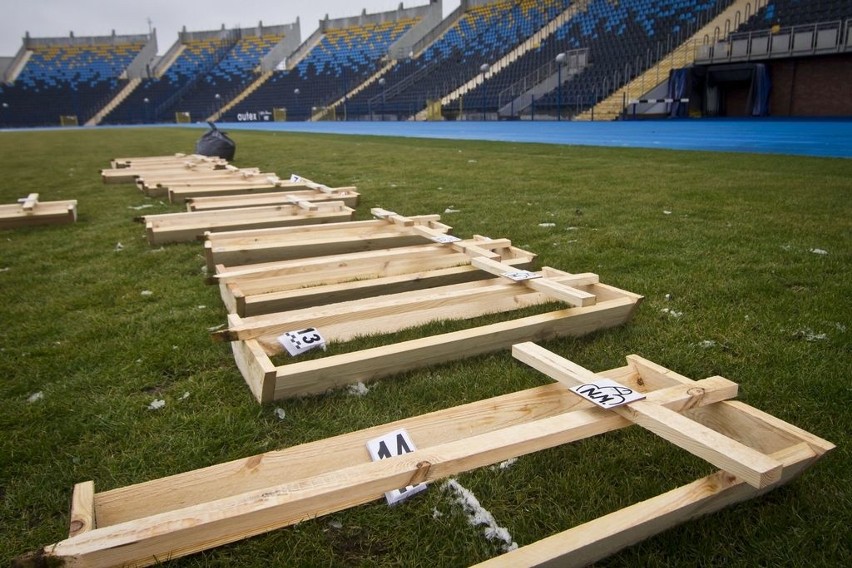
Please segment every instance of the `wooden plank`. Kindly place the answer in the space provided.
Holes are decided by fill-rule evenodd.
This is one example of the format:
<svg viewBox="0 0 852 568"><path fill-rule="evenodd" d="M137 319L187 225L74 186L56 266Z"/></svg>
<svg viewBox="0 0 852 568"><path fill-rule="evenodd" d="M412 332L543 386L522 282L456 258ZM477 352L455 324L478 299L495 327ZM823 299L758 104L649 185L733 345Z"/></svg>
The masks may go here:
<svg viewBox="0 0 852 568"><path fill-rule="evenodd" d="M107 566L123 564L148 565L162 558L174 558L222 544L238 540L297 522L371 501L387 490L403 486L416 478L428 482L559 444L581 439L624 426L630 423L616 416L609 417L595 409L585 409L529 423L512 425L497 431L437 445L402 456L375 462L364 462L365 456L356 464L338 463L337 469L311 477L278 482L270 486L109 526L45 547L43 552L58 558L71 558L86 564ZM662 402L668 399L680 404L692 397L684 385L656 393ZM704 392L715 390L709 386Z"/></svg>
<svg viewBox="0 0 852 568"><path fill-rule="evenodd" d="M281 205L230 210L220 210L204 212L188 212L148 215L141 218L146 223L146 235L151 245L179 242L190 242L203 237L206 232L220 230L236 230L305 225L323 223L338 223L351 220L355 211L339 202L334 201L325 203L311 212L297 205Z"/></svg>
<svg viewBox="0 0 852 568"><path fill-rule="evenodd" d="M554 298L576 306L586 306L594 304L596 300L593 294L557 282L550 277L546 277L526 280L518 283L532 289L549 295ZM471 262L476 267L489 272L498 276L503 276L516 270L513 266L488 258L476 258ZM549 272L553 274L553 269Z"/></svg>
<svg viewBox="0 0 852 568"><path fill-rule="evenodd" d="M641 400L610 410L714 465L739 477L754 487L760 489L777 482L781 475L782 465L764 454L677 413L645 401ZM532 343L526 343L513 346L513 356L562 383L571 387L594 382L597 377L591 372Z"/></svg>
<svg viewBox="0 0 852 568"><path fill-rule="evenodd" d="M70 519L69 538L82 534L95 528L95 501L94 497L95 493L93 480L75 484L72 495Z"/></svg>
<svg viewBox="0 0 852 568"><path fill-rule="evenodd" d="M21 207L26 213L31 214L38 203L39 195L38 193L30 193L27 197L21 200Z"/></svg>
<svg viewBox="0 0 852 568"><path fill-rule="evenodd" d="M348 207L356 207L361 195L353 188L337 188L346 190L333 193L325 193L313 189L297 190L289 190L282 188L278 191L270 191L269 187L245 189L239 188L227 188L236 193L209 196L191 197L185 199L188 211L203 211L274 205L289 203L293 197L314 203L321 203L327 201L340 201ZM170 187L169 194L170 198L173 202L174 189Z"/></svg>
<svg viewBox="0 0 852 568"><path fill-rule="evenodd" d="M478 564L476 568L514 568L518 566L564 568L588 566L621 550L682 523L720 510L726 507L758 496L763 493L727 472L719 471L691 483L565 531ZM778 485L783 485L798 477L805 468L813 463L816 456L807 444L801 443L768 456L785 466Z"/></svg>

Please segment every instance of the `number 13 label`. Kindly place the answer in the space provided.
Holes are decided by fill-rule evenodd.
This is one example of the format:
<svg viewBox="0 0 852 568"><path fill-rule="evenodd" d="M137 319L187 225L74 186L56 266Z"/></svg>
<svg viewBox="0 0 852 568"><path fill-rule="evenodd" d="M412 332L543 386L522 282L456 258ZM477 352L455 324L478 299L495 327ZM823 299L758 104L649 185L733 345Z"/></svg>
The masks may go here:
<svg viewBox="0 0 852 568"><path fill-rule="evenodd" d="M318 331L314 328L307 328L302 330L286 332L277 338L279 342L287 351L292 356L296 356L312 349L320 347L324 349L326 344L324 339Z"/></svg>

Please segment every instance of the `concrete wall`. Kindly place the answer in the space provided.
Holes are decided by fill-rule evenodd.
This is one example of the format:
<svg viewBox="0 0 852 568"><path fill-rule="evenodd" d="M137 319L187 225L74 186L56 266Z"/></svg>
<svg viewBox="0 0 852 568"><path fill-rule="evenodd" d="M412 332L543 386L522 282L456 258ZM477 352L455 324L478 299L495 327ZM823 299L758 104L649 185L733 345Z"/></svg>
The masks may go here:
<svg viewBox="0 0 852 568"><path fill-rule="evenodd" d="M420 22L414 26L393 44L389 47L388 54L391 59L402 59L409 56L417 42L421 40L440 25L443 19L443 13L442 0L432 0Z"/></svg>

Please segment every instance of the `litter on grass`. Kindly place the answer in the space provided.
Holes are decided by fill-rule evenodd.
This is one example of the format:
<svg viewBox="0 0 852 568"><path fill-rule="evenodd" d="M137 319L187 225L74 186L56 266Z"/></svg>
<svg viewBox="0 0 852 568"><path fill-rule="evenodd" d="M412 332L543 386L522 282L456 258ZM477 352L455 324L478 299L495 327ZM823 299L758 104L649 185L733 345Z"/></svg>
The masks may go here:
<svg viewBox="0 0 852 568"><path fill-rule="evenodd" d="M164 408L166 404L166 401L162 399L157 399L153 401L147 406L148 410L158 410Z"/></svg>
<svg viewBox="0 0 852 568"><path fill-rule="evenodd" d="M144 297L149 297L153 295L153 292L149 290L143 290L140 294Z"/></svg>
<svg viewBox="0 0 852 568"><path fill-rule="evenodd" d="M491 513L484 508L472 492L458 483L455 479L450 479L441 487L454 493L456 503L460 504L468 517L468 521L471 526L484 526L483 534L489 541L498 540L503 542L502 548L505 553L519 548L517 543L513 541L509 532L505 527L500 527Z"/></svg>
<svg viewBox="0 0 852 568"><path fill-rule="evenodd" d="M128 206L128 209L137 210L137 211L154 207L154 205L152 204L142 204L144 205L134 206Z"/></svg>
<svg viewBox="0 0 852 568"><path fill-rule="evenodd" d="M182 396L181 396L179 400L183 400L187 399L190 395L191 394L187 391L188 392L184 392Z"/></svg>
<svg viewBox="0 0 852 568"><path fill-rule="evenodd" d="M708 349L716 346L716 342L712 340L704 340L698 343L699 346L705 349Z"/></svg>
<svg viewBox="0 0 852 568"><path fill-rule="evenodd" d="M462 210L452 208L452 206L447 208L444 211L444 213L448 214L453 213L460 213L461 211Z"/></svg>
<svg viewBox="0 0 852 568"><path fill-rule="evenodd" d="M683 312L680 312L673 309L668 308L664 308L660 311L669 315L674 318L680 318L683 314Z"/></svg>
<svg viewBox="0 0 852 568"><path fill-rule="evenodd" d="M490 467L494 470L506 470L511 468L518 460L518 458L511 458L499 463Z"/></svg>
<svg viewBox="0 0 852 568"><path fill-rule="evenodd" d="M279 407L274 410L274 415L280 420L284 420L286 416L286 414L285 410Z"/></svg>
<svg viewBox="0 0 852 568"><path fill-rule="evenodd" d="M818 333L809 328L804 328L806 329L799 330L794 333L795 337L803 339L808 342L814 342L821 341L827 339L827 333Z"/></svg>
<svg viewBox="0 0 852 568"><path fill-rule="evenodd" d="M118 242L115 246L113 250L117 252L120 251L124 249L124 245L122 243Z"/></svg>
<svg viewBox="0 0 852 568"><path fill-rule="evenodd" d="M41 390L37 392L32 394L27 398L27 402L30 403L34 403L44 398L44 394Z"/></svg>
<svg viewBox="0 0 852 568"><path fill-rule="evenodd" d="M828 253L825 249L814 248L809 250L811 253L819 255L827 255Z"/></svg>
<svg viewBox="0 0 852 568"><path fill-rule="evenodd" d="M363 382L359 382L348 386L348 390L349 394L355 396L365 396L370 390Z"/></svg>
<svg viewBox="0 0 852 568"><path fill-rule="evenodd" d="M554 223L546 222L544 223L539 223L538 226L541 227L554 227L557 225Z"/></svg>

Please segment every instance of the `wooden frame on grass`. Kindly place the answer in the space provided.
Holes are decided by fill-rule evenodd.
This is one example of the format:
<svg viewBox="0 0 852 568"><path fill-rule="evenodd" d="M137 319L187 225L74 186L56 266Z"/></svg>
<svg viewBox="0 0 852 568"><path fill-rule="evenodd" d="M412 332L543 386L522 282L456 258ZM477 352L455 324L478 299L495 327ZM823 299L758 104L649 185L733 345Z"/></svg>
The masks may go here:
<svg viewBox="0 0 852 568"><path fill-rule="evenodd" d="M319 393L350 384L399 374L406 371L504 349L517 342L565 336L578 336L627 322L641 301L641 296L600 283L596 274L574 275L544 267L543 277L521 283L499 278L294 310L284 313L241 318L235 314L228 315L229 327L213 334L215 338L231 341L237 367L257 400L262 403L278 399ZM574 307L387 345L276 366L269 357L284 351L277 338L283 333L313 326L329 342L344 342L361 335L390 333L435 320L465 319L538 305L555 301L569 302Z"/></svg>
<svg viewBox="0 0 852 568"><path fill-rule="evenodd" d="M145 223L147 239L151 245L193 241L202 238L206 232L215 231L239 230L345 222L351 220L355 211L338 201L319 203L304 201L298 201L295 203L271 206L209 211L172 213L142 216L139 220Z"/></svg>
<svg viewBox="0 0 852 568"><path fill-rule="evenodd" d="M156 160L143 160L133 159L132 165L128 165L116 167L120 162L113 160L111 168L101 170L102 182L108 184L135 183L138 177L144 174L169 174L191 172L199 173L208 171L221 170L229 166L227 161L217 157L210 157L194 155L160 161ZM132 160L126 158L122 160Z"/></svg>
<svg viewBox="0 0 852 568"><path fill-rule="evenodd" d="M225 180L217 180L203 181L196 183L183 183L171 182L167 187L170 203L182 203L186 201L193 201L199 198L208 198L230 196L242 196L266 194L268 199L275 194L313 191L317 195L325 194L336 197L336 200L345 200L354 194L356 201L352 204L346 203L353 208L357 202L357 195L355 186L347 186L334 188L302 178L292 181L278 179L274 176L270 176L263 180L259 180L252 178L231 181Z"/></svg>
<svg viewBox="0 0 852 568"><path fill-rule="evenodd" d="M452 228L440 222L440 215L422 215L408 218L406 223L399 223L386 219L368 220L300 227L289 227L243 231L211 232L205 235L204 249L208 272L212 275L217 265L229 266L252 264L276 261L412 245L431 242L429 235L443 235Z"/></svg>
<svg viewBox="0 0 852 568"><path fill-rule="evenodd" d="M72 507L70 537L17 560L19 566L146 566L264 533L381 498L384 492L414 484L442 479L459 473L637 424L724 469L694 482L485 562L483 566L583 566L685 521L759 495L791 481L833 447L831 443L747 405L729 400L737 395L737 384L718 376L696 382L637 356L628 356L626 366L594 374L534 344L515 345L513 354L558 382L301 445L96 494L92 481L76 485ZM599 409L565 388L591 379L608 378L644 394L646 399L612 410ZM373 462L366 448L367 441L404 428L418 449L412 452Z"/></svg>
<svg viewBox="0 0 852 568"><path fill-rule="evenodd" d="M25 198L20 199L17 204L0 204L0 229L6 229L42 225L65 224L74 223L77 219L77 200L71 200L44 202L39 202L39 194L31 193Z"/></svg>
<svg viewBox="0 0 852 568"><path fill-rule="evenodd" d="M458 242L450 246L434 243L387 249L235 267L226 270L220 266L214 279L219 283L221 296L229 312L244 317L345 301L489 278L494 276L470 265L475 254L493 253L498 260L519 270L531 268L536 255L513 246L508 239L492 239L476 236L472 239Z"/></svg>
<svg viewBox="0 0 852 568"><path fill-rule="evenodd" d="M300 184L283 183L279 185L266 185L259 187L187 187L185 192L173 187L169 189L169 200L174 203L186 202L187 211L206 211L287 204L296 201L307 201L317 203L328 201L339 201L348 207L356 208L360 195L353 187L327 188L327 191L313 188L302 189ZM186 195L196 195L191 198Z"/></svg>

